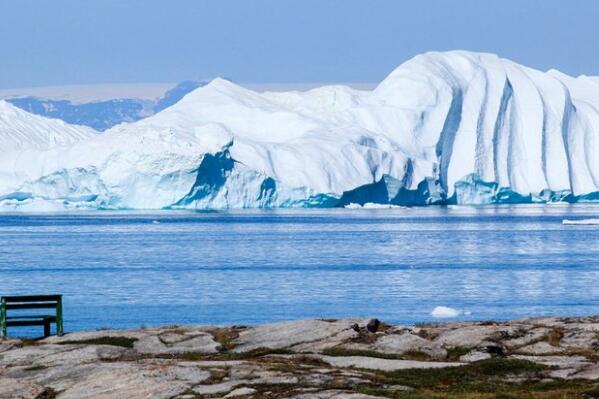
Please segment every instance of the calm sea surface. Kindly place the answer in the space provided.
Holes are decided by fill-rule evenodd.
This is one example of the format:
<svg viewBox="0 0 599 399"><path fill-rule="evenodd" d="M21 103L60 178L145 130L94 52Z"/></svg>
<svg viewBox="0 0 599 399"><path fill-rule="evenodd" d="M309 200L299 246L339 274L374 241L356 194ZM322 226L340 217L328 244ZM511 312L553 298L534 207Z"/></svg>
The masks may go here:
<svg viewBox="0 0 599 399"><path fill-rule="evenodd" d="M447 207L371 210L310 210L282 211L119 213L106 212L32 215L0 214L0 294L61 293L65 296L65 329L69 331L107 327L195 323L223 323L248 324L302 318L378 317L387 321L407 323L435 320L430 313L437 306L448 306L462 312L458 319L502 319L547 314L566 315L599 314L599 226L564 226L562 219L599 218L599 205L559 205L551 206Z"/></svg>

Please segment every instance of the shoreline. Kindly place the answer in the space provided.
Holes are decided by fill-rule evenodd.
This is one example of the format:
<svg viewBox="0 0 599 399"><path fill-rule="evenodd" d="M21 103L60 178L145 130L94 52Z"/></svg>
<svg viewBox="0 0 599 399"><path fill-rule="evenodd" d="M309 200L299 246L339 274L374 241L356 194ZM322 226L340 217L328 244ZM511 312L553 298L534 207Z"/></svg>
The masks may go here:
<svg viewBox="0 0 599 399"><path fill-rule="evenodd" d="M302 320L252 326L223 326L197 325L77 332L35 341L12 339L0 340L0 398L46 399L51 398L130 398L194 399L199 398L271 398L324 399L421 398L439 397L458 398L493 398L500 393L506 397L582 397L595 389L595 380L599 379L599 316L583 317L545 317L506 321L450 322L418 324L413 326L393 325L373 320Z"/></svg>

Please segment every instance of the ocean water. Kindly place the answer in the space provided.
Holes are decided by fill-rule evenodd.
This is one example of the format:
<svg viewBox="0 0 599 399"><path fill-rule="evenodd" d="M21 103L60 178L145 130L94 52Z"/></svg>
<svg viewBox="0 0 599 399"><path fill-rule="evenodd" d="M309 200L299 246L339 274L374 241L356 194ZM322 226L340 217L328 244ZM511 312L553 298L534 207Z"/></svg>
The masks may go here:
<svg viewBox="0 0 599 399"><path fill-rule="evenodd" d="M598 218L599 205L577 205L407 208L367 210L316 210L128 213L106 212L51 214L0 214L0 294L64 294L66 331L89 329L196 323L250 324L304 318L377 317L389 322L410 323L437 320L430 313L437 306L447 306L462 312L456 319L503 319L545 315L583 315L599 313L599 225L562 225L563 219Z"/></svg>

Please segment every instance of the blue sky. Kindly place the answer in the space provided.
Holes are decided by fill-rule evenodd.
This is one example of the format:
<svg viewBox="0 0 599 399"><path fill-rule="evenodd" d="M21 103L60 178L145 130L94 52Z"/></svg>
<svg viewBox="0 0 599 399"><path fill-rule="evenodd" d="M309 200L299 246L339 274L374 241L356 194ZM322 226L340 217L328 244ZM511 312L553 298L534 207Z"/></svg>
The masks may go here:
<svg viewBox="0 0 599 399"><path fill-rule="evenodd" d="M221 76L245 83L379 82L395 67L412 56L425 51L459 49L493 52L527 65L542 69L554 67L570 74L599 75L599 1L589 0L438 0L370 1L340 0L216 0L212 1L160 0L72 0L66 1L0 0L0 88L72 84L107 83L166 82Z"/></svg>

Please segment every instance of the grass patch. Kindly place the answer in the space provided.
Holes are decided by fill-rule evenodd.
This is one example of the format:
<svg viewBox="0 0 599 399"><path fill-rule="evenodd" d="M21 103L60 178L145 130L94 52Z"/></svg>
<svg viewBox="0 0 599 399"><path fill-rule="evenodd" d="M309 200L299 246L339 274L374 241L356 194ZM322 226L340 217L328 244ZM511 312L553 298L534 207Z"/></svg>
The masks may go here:
<svg viewBox="0 0 599 399"><path fill-rule="evenodd" d="M269 355L283 355L294 354L291 351L283 349L258 348L251 351L239 353L233 352L207 353L192 352L176 354L160 355L155 357L181 360L188 361L199 361L210 360L221 361L244 360L250 360Z"/></svg>
<svg viewBox="0 0 599 399"><path fill-rule="evenodd" d="M371 333L363 331L360 331L358 335L354 337L350 338L350 342L356 343L367 344L372 344L376 342L380 335L380 331L379 333Z"/></svg>
<svg viewBox="0 0 599 399"><path fill-rule="evenodd" d="M424 361L431 361L432 359L430 355L422 351L415 350L411 350L405 352L401 355L403 359L407 360Z"/></svg>
<svg viewBox="0 0 599 399"><path fill-rule="evenodd" d="M303 371L307 371L313 368L325 368L329 369L331 366L326 362L315 357L300 354L289 357L263 357L259 360L259 364L270 371L274 371L293 374L297 374Z"/></svg>
<svg viewBox="0 0 599 399"><path fill-rule="evenodd" d="M356 392L394 399L431 399L437 398L452 399L552 399L599 398L599 386L596 381L576 380L547 380L545 372L552 368L527 361L501 358L492 358L472 363L466 366L438 369L413 369L388 372L374 372L363 370L365 376L372 382L352 388ZM409 386L415 389L410 391L394 390L393 385Z"/></svg>
<svg viewBox="0 0 599 399"><path fill-rule="evenodd" d="M546 340L550 345L555 347L559 347L559 344L564 335L563 331L559 329L552 329L547 335Z"/></svg>
<svg viewBox="0 0 599 399"><path fill-rule="evenodd" d="M64 345L74 344L81 345L108 345L121 347L128 348L133 348L134 344L137 340L136 338L133 338L118 336L114 337L102 337L83 340L69 340L65 341L57 342L57 344Z"/></svg>
<svg viewBox="0 0 599 399"><path fill-rule="evenodd" d="M443 387L461 390L482 390L481 382L485 383L489 388L493 388L493 382L504 382L507 376L525 376L529 378L541 378L541 372L548 369L548 367L524 360L496 358L490 358L462 366L433 369L409 369L377 373L380 377L379 382L390 385L404 385L416 388L430 388Z"/></svg>
<svg viewBox="0 0 599 399"><path fill-rule="evenodd" d="M329 356L343 357L356 356L377 358L386 359L393 359L402 360L405 358L401 356L403 355L395 354L383 353L375 351L369 350L349 349L341 347L332 347L334 348L329 348L322 351L322 354Z"/></svg>
<svg viewBox="0 0 599 399"><path fill-rule="evenodd" d="M42 344L38 341L40 340L26 339L21 339L21 341L16 345L19 347L23 347L38 346Z"/></svg>
<svg viewBox="0 0 599 399"><path fill-rule="evenodd" d="M455 347L447 348L447 358L448 360L457 361L461 356L465 355L471 351L471 349L466 347L458 346Z"/></svg>
<svg viewBox="0 0 599 399"><path fill-rule="evenodd" d="M223 369L214 369L210 371L210 377L202 382L203 385L209 385L221 383L225 378L229 376L229 370L230 369L227 368Z"/></svg>
<svg viewBox="0 0 599 399"><path fill-rule="evenodd" d="M422 328L418 331L417 335L421 338L431 341L438 337L438 333L436 332L432 332L423 328Z"/></svg>
<svg viewBox="0 0 599 399"><path fill-rule="evenodd" d="M432 360L430 355L424 352L415 350L407 351L401 354L384 353L370 350L350 349L339 347L334 347L323 350L322 354L329 356L342 357L346 357L355 356L376 358L394 360L407 360L428 361Z"/></svg>
<svg viewBox="0 0 599 399"><path fill-rule="evenodd" d="M220 351L225 352L234 349L235 345L234 340L239 337L239 332L233 329L229 328L225 328L221 329L211 331L212 337L213 335L214 340L220 344Z"/></svg>

